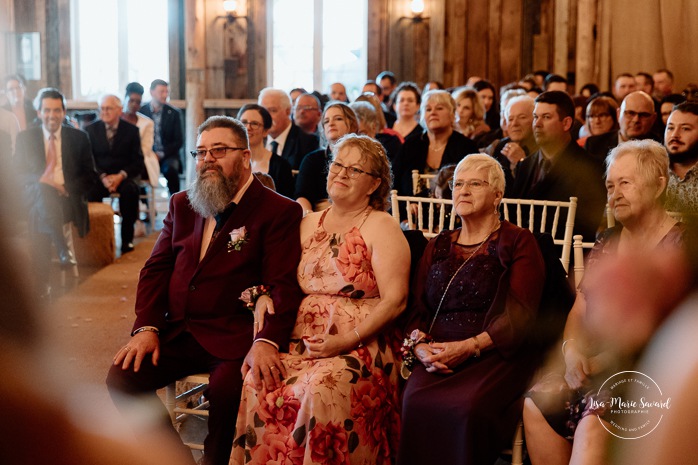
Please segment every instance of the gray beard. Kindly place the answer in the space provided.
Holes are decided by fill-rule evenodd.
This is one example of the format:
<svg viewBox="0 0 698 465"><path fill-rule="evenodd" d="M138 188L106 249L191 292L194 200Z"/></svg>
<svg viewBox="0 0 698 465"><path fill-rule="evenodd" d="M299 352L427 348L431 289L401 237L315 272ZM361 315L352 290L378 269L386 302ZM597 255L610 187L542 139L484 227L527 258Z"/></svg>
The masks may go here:
<svg viewBox="0 0 698 465"><path fill-rule="evenodd" d="M193 210L204 218L213 217L217 214L222 212L230 202L238 190L241 173L237 170L230 178L226 178L219 168L217 174L207 174L206 177L202 177L202 173L214 165L203 165L196 179L187 191L187 196Z"/></svg>

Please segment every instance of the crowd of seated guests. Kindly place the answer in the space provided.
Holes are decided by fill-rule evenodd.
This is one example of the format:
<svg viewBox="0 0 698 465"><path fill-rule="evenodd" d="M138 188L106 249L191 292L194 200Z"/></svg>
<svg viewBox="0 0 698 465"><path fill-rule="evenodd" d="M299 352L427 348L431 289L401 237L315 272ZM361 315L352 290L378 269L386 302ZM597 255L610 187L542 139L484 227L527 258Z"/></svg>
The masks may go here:
<svg viewBox="0 0 698 465"><path fill-rule="evenodd" d="M300 203L305 214L299 230L303 248L297 278L307 296L299 309L288 354L280 357L285 377L275 390L245 382L232 461L238 463L290 460L296 463L492 463L509 443L522 416L532 465L589 459L604 464L607 440L596 417L606 420L602 411L589 408L591 390L610 372L628 368L661 320L651 319L630 352L620 354L604 345L610 335L598 330L607 306L594 299L594 273L602 256L626 255L660 247L680 247L686 236L686 226L666 213L667 204L685 214L698 211L698 89L689 85L680 95L647 73L618 75L612 93L603 93L591 82L573 99L565 77L536 72L498 90L488 80L475 76L462 86L446 90L436 81L422 91L416 83L400 81L387 71L364 85L363 93L351 103L341 82L330 85L330 98L295 88L292 96L283 89L264 88L256 104L242 106L236 117L247 128L249 165L277 192ZM572 307L559 309L568 322L559 336L564 368L533 379L542 357L527 348L551 274L537 235L501 220L499 204L504 196L542 200L578 200L575 232L596 243L587 260L591 277L583 282ZM410 250L397 224L385 213L390 188L401 194L454 199L447 211L458 216L457 230L440 233L409 265ZM49 138L41 158L19 164L25 176L20 179L38 195L50 188L61 192L60 178L50 165ZM50 94L48 103L40 100L39 120L48 132L62 126L66 114L59 95ZM21 80L7 78L6 85L13 115L27 119ZM412 171L437 175L435 188L413 187ZM261 294L254 310L258 322L278 303ZM162 115L156 114L153 146L162 146ZM606 230L605 202L619 225ZM28 134L20 135L18 150L28 150ZM402 386L396 380L399 371L408 379ZM670 72L661 69L656 75L671 79ZM212 164L225 155L211 153ZM71 187L70 196L85 196ZM415 275L409 286L410 267Z"/></svg>

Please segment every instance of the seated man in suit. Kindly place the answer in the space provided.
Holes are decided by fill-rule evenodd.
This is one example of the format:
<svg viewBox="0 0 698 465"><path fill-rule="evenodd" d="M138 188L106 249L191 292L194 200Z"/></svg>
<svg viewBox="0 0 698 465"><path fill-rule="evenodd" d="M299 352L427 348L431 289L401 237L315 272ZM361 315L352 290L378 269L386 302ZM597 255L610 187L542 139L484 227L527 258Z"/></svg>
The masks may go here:
<svg viewBox="0 0 698 465"><path fill-rule="evenodd" d="M42 293L50 292L49 281L51 241L55 246L62 266L75 265L75 259L66 242L63 231L63 224L73 221L81 238L90 230L86 196L97 178L89 140L85 132L63 124L66 115L64 96L55 88L45 88L38 94L37 101L39 105L38 115L42 122L41 126L33 127L18 134L14 159L20 181L25 191L30 232L34 240L32 250L37 281Z"/></svg>
<svg viewBox="0 0 698 465"><path fill-rule="evenodd" d="M267 150L286 159L294 170L298 170L303 159L307 154L319 148L320 142L317 136L306 133L293 123L290 116L292 107L289 95L281 89L265 88L259 93L258 104L264 107L270 114L272 118L272 126L269 131L267 143Z"/></svg>
<svg viewBox="0 0 698 465"><path fill-rule="evenodd" d="M595 136L590 136L585 143L585 149L597 163L605 169L604 162L606 157L610 151L622 142L633 139L653 139L659 141L658 137L654 135L652 131L656 116L654 101L649 95L641 91L635 91L627 95L623 100L620 107L617 111L619 126L619 131L613 131Z"/></svg>
<svg viewBox="0 0 698 465"><path fill-rule="evenodd" d="M605 187L602 170L572 138L570 133L574 117L574 103L567 93L560 91L547 91L536 97L533 118L533 133L540 150L527 157L519 165L511 194L512 198L559 201L568 201L571 196L577 197L578 202L574 228L575 234L582 234L585 241L594 241L596 231L602 219L606 201ZM552 224L552 214L547 221Z"/></svg>
<svg viewBox="0 0 698 465"><path fill-rule="evenodd" d="M160 161L160 168L163 175L167 179L169 193L172 195L180 190L180 181L179 176L183 170L182 161L180 157L180 150L184 142L180 111L167 103L169 96L169 87L167 82L157 78L151 83L150 88L151 101L140 107L140 112L154 121L154 143L153 148Z"/></svg>
<svg viewBox="0 0 698 465"><path fill-rule="evenodd" d="M113 95L105 95L100 100L100 119L86 128L90 141L95 162L101 183L93 188L89 196L91 201L100 202L103 198L115 193L119 193L119 206L122 217L121 228L121 254L127 253L133 250L134 225L138 215L140 189L138 183L145 166L141 147L139 131L137 127L121 119L122 104L119 98Z"/></svg>
<svg viewBox="0 0 698 465"><path fill-rule="evenodd" d="M197 178L189 190L172 196L162 232L140 275L136 303L136 319L130 340L117 352L106 382L118 406L123 406L119 393L148 398L158 403L155 391L187 375L203 372L210 372L210 383L205 395L210 402L209 433L204 443L204 464L227 465L231 452L243 378L240 371L252 370L255 384L273 390L280 382L283 370L278 354L278 350L286 350L302 294L295 277L301 253L299 230L302 212L299 204L264 187L252 174L246 129L238 120L224 116L213 116L199 127L196 149L192 153L196 160ZM275 314L266 316L263 327L257 332L255 317L240 299L242 292L260 284L267 286L274 304ZM170 422L164 407L161 412L163 421Z"/></svg>

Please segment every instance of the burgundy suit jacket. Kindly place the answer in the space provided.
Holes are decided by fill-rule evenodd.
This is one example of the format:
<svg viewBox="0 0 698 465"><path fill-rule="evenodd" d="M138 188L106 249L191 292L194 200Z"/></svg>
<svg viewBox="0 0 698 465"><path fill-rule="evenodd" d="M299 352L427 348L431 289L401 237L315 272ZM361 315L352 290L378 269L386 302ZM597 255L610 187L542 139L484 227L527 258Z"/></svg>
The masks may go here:
<svg viewBox="0 0 698 465"><path fill-rule="evenodd" d="M205 219L192 210L185 191L172 196L163 229L150 256L140 274L136 303L136 319L133 330L143 326L154 326L160 329L160 341L165 343L187 329L207 351L216 357L229 360L245 357L253 341L253 314L238 297L248 287L263 284L270 287L276 315L267 315L264 327L257 336L276 342L283 351L287 346L302 296L296 275L301 252L299 230L302 213L300 205L266 188L255 178L201 261L199 259ZM231 231L245 226L248 240L239 251L227 249Z"/></svg>

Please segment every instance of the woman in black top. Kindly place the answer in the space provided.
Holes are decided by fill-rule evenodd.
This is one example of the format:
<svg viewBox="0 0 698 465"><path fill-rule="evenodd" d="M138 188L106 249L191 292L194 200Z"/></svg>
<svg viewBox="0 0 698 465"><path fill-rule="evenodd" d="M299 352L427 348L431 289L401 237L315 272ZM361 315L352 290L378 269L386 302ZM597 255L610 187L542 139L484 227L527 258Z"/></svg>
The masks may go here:
<svg viewBox="0 0 698 465"><path fill-rule="evenodd" d="M272 117L265 108L256 104L246 104L238 111L237 118L247 127L251 156L252 171L268 174L273 178L277 192L292 199L295 187L290 164L280 156L273 156L271 152L265 148L264 141L272 124Z"/></svg>
<svg viewBox="0 0 698 465"><path fill-rule="evenodd" d="M355 112L345 103L336 101L327 104L323 112L321 121L325 138L328 143L327 148L321 148L309 153L302 161L296 183L296 199L301 205L305 212L319 211L325 209L329 204L326 183L328 171L328 165L334 144L343 136L350 133L357 134L359 127Z"/></svg>
<svg viewBox="0 0 698 465"><path fill-rule="evenodd" d="M442 90L434 90L428 92L423 96L421 108L421 116L422 124L426 129L419 133L407 138L396 160L394 169L395 179L395 187L400 195L414 195L412 185L412 170L417 170L421 173L436 173L442 166L450 164L456 164L468 154L478 153L477 147L473 141L454 130L455 116L455 103L449 92ZM426 195L425 189L420 189L419 194Z"/></svg>

